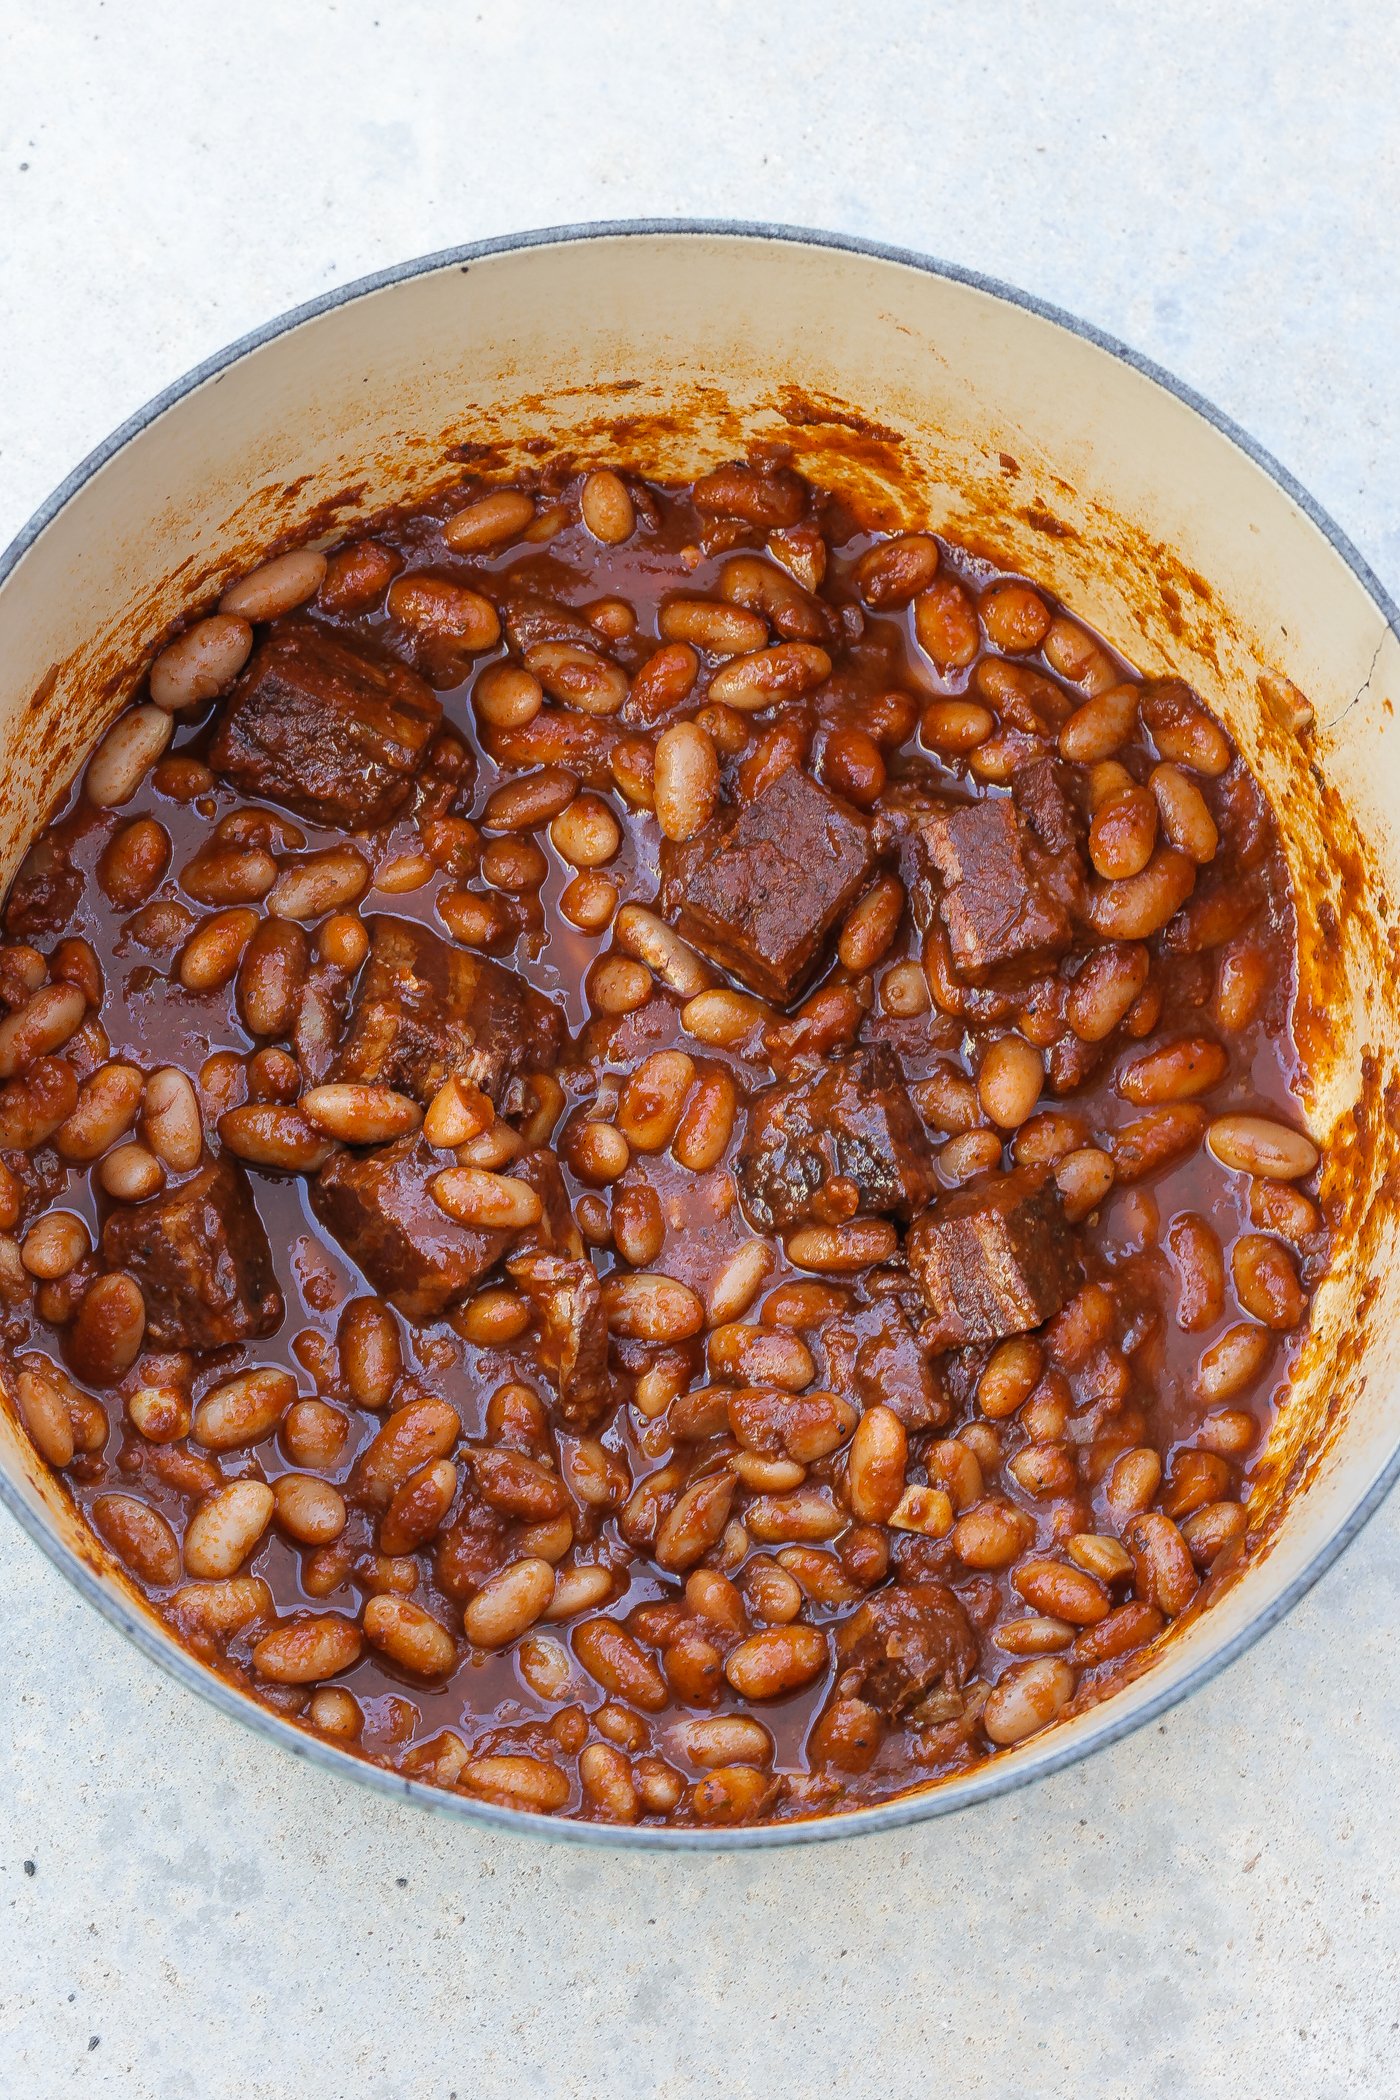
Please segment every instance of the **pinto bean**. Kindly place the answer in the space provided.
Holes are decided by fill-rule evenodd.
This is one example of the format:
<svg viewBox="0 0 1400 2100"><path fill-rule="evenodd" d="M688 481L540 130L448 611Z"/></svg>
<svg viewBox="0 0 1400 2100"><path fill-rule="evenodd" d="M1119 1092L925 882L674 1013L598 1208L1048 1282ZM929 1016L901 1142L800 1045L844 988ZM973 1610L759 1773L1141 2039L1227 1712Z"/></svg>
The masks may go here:
<svg viewBox="0 0 1400 2100"><path fill-rule="evenodd" d="M658 617L658 629L664 641L688 644L720 657L740 656L765 647L769 639L768 621L757 612L723 601L697 598L675 598L662 605Z"/></svg>
<svg viewBox="0 0 1400 2100"><path fill-rule="evenodd" d="M225 1147L241 1159L266 1170L286 1172L312 1172L326 1161L333 1149L333 1142L315 1129L295 1106L251 1103L223 1113L218 1119L218 1134Z"/></svg>
<svg viewBox="0 0 1400 2100"><path fill-rule="evenodd" d="M1214 1405L1230 1400L1244 1391L1259 1377L1268 1361L1272 1347L1268 1328L1244 1322L1230 1328L1204 1352L1197 1369L1197 1387L1203 1398Z"/></svg>
<svg viewBox="0 0 1400 2100"><path fill-rule="evenodd" d="M186 1570L198 1579L221 1580L235 1575L261 1539L271 1521L275 1505L272 1490L259 1480L238 1480L220 1489L193 1514L186 1529L183 1552Z"/></svg>
<svg viewBox="0 0 1400 2100"><path fill-rule="evenodd" d="M969 666L976 659L981 639L976 610L965 589L952 577L939 577L921 589L913 601L915 634L919 644L941 673Z"/></svg>
<svg viewBox="0 0 1400 2100"><path fill-rule="evenodd" d="M661 1050L648 1056L627 1081L618 1102L617 1126L634 1150L650 1153L663 1151L677 1135L685 1105L696 1078L695 1064L686 1052Z"/></svg>
<svg viewBox="0 0 1400 2100"><path fill-rule="evenodd" d="M67 1357L75 1373L84 1383L100 1386L114 1385L128 1371L139 1353L146 1325L145 1303L138 1283L122 1271L101 1275L86 1289L68 1333Z"/></svg>
<svg viewBox="0 0 1400 2100"><path fill-rule="evenodd" d="M88 1006L86 995L73 984L53 983L36 990L22 1007L0 1019L0 1079L9 1078L65 1044L82 1022Z"/></svg>
<svg viewBox="0 0 1400 2100"><path fill-rule="evenodd" d="M109 730L89 762L84 784L88 801L100 808L118 807L127 802L168 745L173 733L173 718L159 706L134 706L121 715Z"/></svg>
<svg viewBox="0 0 1400 2100"><path fill-rule="evenodd" d="M856 1427L847 1458L847 1489L853 1513L860 1519L874 1523L888 1522L904 1489L908 1452L908 1436L903 1424L888 1406L877 1405L867 1408Z"/></svg>
<svg viewBox="0 0 1400 2100"><path fill-rule="evenodd" d="M333 1485L312 1475L289 1474L280 1477L274 1485L274 1514L280 1527L301 1544L316 1546L327 1544L340 1536L347 1523L347 1508L343 1497Z"/></svg>
<svg viewBox="0 0 1400 2100"><path fill-rule="evenodd" d="M1044 600L1030 585L1018 580L1009 580L995 585L982 594L978 608L982 624L993 647L1007 654L1021 654L1038 649L1050 629L1052 615Z"/></svg>
<svg viewBox="0 0 1400 2100"><path fill-rule="evenodd" d="M620 545L632 536L636 522L635 505L624 481L614 470L604 468L592 470L585 478L580 491L580 511L585 524L594 537L606 545Z"/></svg>
<svg viewBox="0 0 1400 2100"><path fill-rule="evenodd" d="M106 1494L96 1497L92 1506L93 1525L112 1551L140 1580L153 1586L168 1587L177 1582L181 1572L180 1549L171 1526L160 1512L134 1497L121 1494Z"/></svg>
<svg viewBox="0 0 1400 2100"><path fill-rule="evenodd" d="M1219 832L1204 796L1194 781L1178 765L1160 764L1150 773L1148 785L1157 803L1163 829L1171 844L1199 864L1208 864L1215 856L1219 842Z"/></svg>
<svg viewBox="0 0 1400 2100"><path fill-rule="evenodd" d="M628 679L619 665L581 644L560 641L539 643L526 652L525 666L540 682L546 692L566 706L588 715L605 716L616 714L628 697Z"/></svg>
<svg viewBox="0 0 1400 2100"><path fill-rule="evenodd" d="M287 865L272 886L267 900L269 912L278 918L291 921L310 921L354 903L371 883L371 869L366 856L353 846L340 844Z"/></svg>
<svg viewBox="0 0 1400 2100"><path fill-rule="evenodd" d="M243 953L259 924L258 915L246 906L218 912L200 922L181 950L177 963L177 972L181 985L190 992L203 993L219 989L233 979Z"/></svg>
<svg viewBox="0 0 1400 2100"><path fill-rule="evenodd" d="M359 1660L363 1645L361 1631L349 1620L335 1613L305 1616L277 1626L254 1644L251 1660L257 1674L270 1682L291 1685L319 1683L351 1667ZM356 1732L337 1727L332 1733Z"/></svg>
<svg viewBox="0 0 1400 2100"><path fill-rule="evenodd" d="M1112 942L1093 952L1072 984L1065 1009L1072 1029L1083 1042L1104 1041L1123 1020L1147 984L1151 959L1145 946L1135 943Z"/></svg>
<svg viewBox="0 0 1400 2100"><path fill-rule="evenodd" d="M728 1149L735 1123L738 1101L734 1082L726 1072L717 1069L705 1072L698 1080L676 1127L670 1150L678 1163L694 1173L708 1172L719 1164Z"/></svg>
<svg viewBox="0 0 1400 2100"><path fill-rule="evenodd" d="M1162 1106L1112 1132L1108 1145L1119 1182L1133 1182L1196 1149L1208 1127L1205 1112L1193 1103Z"/></svg>
<svg viewBox="0 0 1400 2100"><path fill-rule="evenodd" d="M1198 1332L1215 1325L1224 1303L1224 1262L1219 1238L1207 1219L1195 1213L1182 1213L1171 1223L1166 1240L1178 1274L1177 1324L1186 1332Z"/></svg>
<svg viewBox="0 0 1400 2100"><path fill-rule="evenodd" d="M621 1338L670 1343L684 1341L701 1332L705 1324L705 1307L695 1292L682 1282L654 1271L610 1276L603 1287L603 1302L610 1330Z"/></svg>
<svg viewBox="0 0 1400 2100"><path fill-rule="evenodd" d="M1302 1178L1315 1170L1320 1154L1306 1134L1269 1118L1232 1113L1213 1120L1206 1135L1207 1146L1215 1158L1228 1169L1267 1179L1289 1181Z"/></svg>
<svg viewBox="0 0 1400 2100"><path fill-rule="evenodd" d="M1124 682L1092 696L1070 715L1059 732L1060 754L1073 764L1089 764L1112 757L1133 734L1137 723L1139 687Z"/></svg>
<svg viewBox="0 0 1400 2100"><path fill-rule="evenodd" d="M387 1509L395 1492L419 1468L449 1454L461 1437L461 1421L455 1409L444 1400L429 1398L413 1401L391 1414L356 1463L352 1477L352 1493L372 1508Z"/></svg>
<svg viewBox="0 0 1400 2100"><path fill-rule="evenodd" d="M814 1627L794 1624L765 1630L750 1636L733 1649L725 1660L724 1673L733 1689L746 1699L756 1700L781 1697L811 1682L827 1666L828 1646L826 1635Z"/></svg>
<svg viewBox="0 0 1400 2100"><path fill-rule="evenodd" d="M404 1597L386 1593L371 1597L363 1610L363 1632L370 1642L406 1673L426 1680L447 1676L456 1663L456 1645L448 1629L428 1611Z"/></svg>
<svg viewBox="0 0 1400 2100"><path fill-rule="evenodd" d="M811 643L786 642L738 657L714 675L709 688L711 700L743 712L761 711L783 700L807 694L831 676L831 658L823 648Z"/></svg>
<svg viewBox="0 0 1400 2100"><path fill-rule="evenodd" d="M1161 1512L1149 1511L1134 1517L1123 1530L1123 1543L1133 1559L1138 1600L1156 1607L1166 1618L1174 1618L1189 1605L1200 1583L1187 1543L1173 1520Z"/></svg>
<svg viewBox="0 0 1400 2100"><path fill-rule="evenodd" d="M1207 1036L1182 1036L1138 1057L1118 1074L1117 1089L1126 1100L1144 1106L1187 1100L1216 1087L1228 1070L1228 1054L1222 1045Z"/></svg>
<svg viewBox="0 0 1400 2100"><path fill-rule="evenodd" d="M296 1398L296 1382L288 1372L269 1367L243 1371L211 1387L194 1410L193 1434L208 1450L227 1451L258 1443L271 1434Z"/></svg>
<svg viewBox="0 0 1400 2100"><path fill-rule="evenodd" d="M1158 807L1149 791L1134 784L1126 787L1101 802L1093 816L1089 834L1089 852L1096 872L1105 879L1125 879L1137 876L1147 867L1157 840Z"/></svg>
<svg viewBox="0 0 1400 2100"><path fill-rule="evenodd" d="M556 1581L554 1567L537 1557L517 1560L491 1578L464 1609L464 1626L468 1637L477 1647L500 1648L521 1636L543 1615L554 1596Z"/></svg>
<svg viewBox="0 0 1400 2100"><path fill-rule="evenodd" d="M1012 1666L993 1688L983 1709L982 1724L989 1739L999 1747L1008 1747L1028 1738L1050 1724L1069 1702L1075 1688L1075 1673L1068 1663L1058 1658L1046 1657L1021 1662Z"/></svg>
<svg viewBox="0 0 1400 2100"><path fill-rule="evenodd" d="M491 551L517 538L533 521L535 514L534 500L521 490L498 489L480 496L447 519L442 528L443 543L456 553Z"/></svg>
<svg viewBox="0 0 1400 2100"><path fill-rule="evenodd" d="M405 627L470 653L479 653L494 646L500 637L500 622L495 607L481 593L449 579L422 574L397 578L388 589L387 606L390 615Z"/></svg>
<svg viewBox="0 0 1400 2100"><path fill-rule="evenodd" d="M272 1038L289 1035L297 1013L310 962L309 944L302 927L276 919L263 919L242 953L235 979L235 998L240 1018L253 1036Z"/></svg>
<svg viewBox="0 0 1400 2100"><path fill-rule="evenodd" d="M664 836L679 842L693 837L711 819L718 797L720 783L719 760L712 740L697 723L683 721L663 731L657 742L654 794L657 819Z"/></svg>
<svg viewBox="0 0 1400 2100"><path fill-rule="evenodd" d="M709 990L714 982L714 972L657 914L642 906L627 904L617 913L615 931L618 944L623 951L646 964L663 983L689 1002Z"/></svg>
<svg viewBox="0 0 1400 2100"><path fill-rule="evenodd" d="M61 1469L72 1461L76 1448L72 1419L65 1396L57 1380L36 1370L21 1370L16 1381L16 1402L21 1421L35 1446L49 1465Z"/></svg>
<svg viewBox="0 0 1400 2100"><path fill-rule="evenodd" d="M204 1135L197 1094L187 1075L174 1066L158 1070L146 1084L142 1120L142 1131L152 1150L168 1169L177 1173L191 1171L203 1155Z"/></svg>
<svg viewBox="0 0 1400 2100"><path fill-rule="evenodd" d="M172 842L164 826L152 817L136 817L113 833L99 857L96 872L99 888L116 908L129 911L146 902L163 880L172 859Z"/></svg>
<svg viewBox="0 0 1400 2100"><path fill-rule="evenodd" d="M607 1618L593 1618L575 1628L572 1638L573 1651L584 1668L609 1695L645 1712L660 1712L670 1701L665 1678L631 1633Z"/></svg>
<svg viewBox="0 0 1400 2100"><path fill-rule="evenodd" d="M718 1542L728 1520L736 1485L731 1474L719 1473L700 1480L683 1492L658 1526L653 1551L659 1565L671 1572L691 1568Z"/></svg>
<svg viewBox="0 0 1400 2100"><path fill-rule="evenodd" d="M1091 885L1085 896L1084 915L1096 932L1109 939L1130 942L1142 941L1161 930L1191 894L1196 878L1195 863L1171 847L1159 847L1141 873L1122 881Z"/></svg>
<svg viewBox="0 0 1400 2100"><path fill-rule="evenodd" d="M845 1224L833 1226L812 1225L798 1228L787 1235L786 1252L794 1266L825 1274L854 1274L867 1267L891 1259L899 1242L894 1226L882 1219L856 1219Z"/></svg>
<svg viewBox="0 0 1400 2100"><path fill-rule="evenodd" d="M292 551L261 566L226 589L219 603L222 615L237 615L242 622L265 622L279 617L316 595L326 577L327 562L325 554L310 548ZM153 672L152 697L157 697ZM233 669L241 668L241 660Z"/></svg>

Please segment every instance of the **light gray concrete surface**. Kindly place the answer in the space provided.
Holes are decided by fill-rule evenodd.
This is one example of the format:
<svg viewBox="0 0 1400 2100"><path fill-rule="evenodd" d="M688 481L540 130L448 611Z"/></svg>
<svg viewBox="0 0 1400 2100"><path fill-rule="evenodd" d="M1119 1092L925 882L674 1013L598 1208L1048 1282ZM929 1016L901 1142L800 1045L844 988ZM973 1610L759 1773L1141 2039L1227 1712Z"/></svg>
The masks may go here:
<svg viewBox="0 0 1400 2100"><path fill-rule="evenodd" d="M472 1834L299 1767L173 1688L79 1603L25 1539L0 1521L0 2095L36 2100L459 2100L916 2095L1352 2100L1400 2094L1395 1863L1400 1832L1396 1618L1400 1510L1393 1504L1286 1624L1214 1686L1147 1732L1028 1794L891 1839L746 1858L630 1858ZM153 0L4 0L0 36L0 541L111 426L188 365L295 301L381 265L466 238L575 218L660 214L777 217L920 247L1023 285L1128 339L1213 397L1295 470L1400 590L1400 418L1396 379L1400 23L1387 0L1017 4L503 4Z"/></svg>

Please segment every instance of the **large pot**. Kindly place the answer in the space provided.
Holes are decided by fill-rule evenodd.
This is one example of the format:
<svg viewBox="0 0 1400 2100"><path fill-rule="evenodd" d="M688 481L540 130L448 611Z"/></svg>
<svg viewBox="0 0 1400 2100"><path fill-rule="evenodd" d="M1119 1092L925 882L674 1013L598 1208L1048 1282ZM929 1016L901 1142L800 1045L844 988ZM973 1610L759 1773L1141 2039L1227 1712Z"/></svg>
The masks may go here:
<svg viewBox="0 0 1400 2100"><path fill-rule="evenodd" d="M1012 291L911 255L780 228L625 225L563 229L472 246L405 265L300 308L192 373L119 430L64 483L0 561L0 881L7 881L44 814L124 700L153 640L183 608L204 603L273 541L322 534L455 475L477 445L499 466L534 440L663 476L690 476L759 436L787 441L813 478L921 518L1050 585L1149 674L1179 671L1217 708L1277 803L1298 896L1302 958L1297 1019L1307 1119L1327 1144L1339 1248L1254 1492L1252 1558L1209 1608L1176 1627L1117 1695L967 1774L848 1816L770 1828L670 1832L549 1823L556 1834L630 1845L759 1846L872 1830L950 1811L1058 1768L1150 1719L1233 1658L1283 1614L1353 1537L1400 1470L1400 1265L1393 1260L1400 1189L1400 1012L1390 900L1399 896L1400 656L1395 607L1338 530L1243 433L1122 347ZM194 1662L135 1593L0 1408L0 1498L80 1591L174 1677L293 1752L450 1814L518 1826L528 1819L400 1778L294 1728Z"/></svg>

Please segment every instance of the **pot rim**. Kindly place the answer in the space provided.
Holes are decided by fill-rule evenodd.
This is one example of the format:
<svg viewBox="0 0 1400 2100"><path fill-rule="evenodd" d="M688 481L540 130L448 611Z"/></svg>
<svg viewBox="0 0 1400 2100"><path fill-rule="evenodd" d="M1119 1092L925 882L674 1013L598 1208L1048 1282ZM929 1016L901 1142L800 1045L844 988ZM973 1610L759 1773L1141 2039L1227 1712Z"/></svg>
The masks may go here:
<svg viewBox="0 0 1400 2100"><path fill-rule="evenodd" d="M496 1806L403 1775L323 1740L248 1698L168 1635L115 1584L62 1540L0 1470L0 1502L85 1600L177 1683L298 1758L448 1817L512 1834L645 1851L722 1852L851 1838L941 1817L1007 1794L1078 1762L1154 1721L1221 1672L1278 1623L1348 1548L1400 1478L1400 1443L1357 1505L1279 1595L1217 1650L1204 1656L1180 1678L1120 1714L1116 1695L1102 1701L1083 1736L1058 1743L1053 1729L1022 1763L993 1758L980 1770L866 1807L783 1823L729 1829L625 1827L551 1818ZM642 218L577 222L501 235L435 251L354 279L283 312L197 364L127 417L64 478L0 554L1 587L36 540L103 466L167 410L247 355L318 316L404 281L500 254L589 240L683 236L751 239L834 250L905 266L962 285L1034 315L1086 341L1173 395L1258 466L1311 521L1356 578L1391 630L1400 638L1400 608L1357 547L1303 485L1243 427L1188 384L1116 337L1050 302L986 274L892 244L785 223L756 220Z"/></svg>

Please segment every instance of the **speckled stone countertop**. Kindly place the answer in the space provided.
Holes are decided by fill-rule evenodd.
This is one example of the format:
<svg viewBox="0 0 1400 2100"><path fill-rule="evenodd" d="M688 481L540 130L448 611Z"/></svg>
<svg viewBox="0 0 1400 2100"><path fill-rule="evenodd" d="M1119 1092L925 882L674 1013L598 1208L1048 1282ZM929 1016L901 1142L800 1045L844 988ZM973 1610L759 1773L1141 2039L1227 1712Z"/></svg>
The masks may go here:
<svg viewBox="0 0 1400 2100"><path fill-rule="evenodd" d="M963 2100L1177 2100L1363 2100L1400 2094L1398 1504L1392 1500L1342 1562L1265 1642L1167 1720L1027 1793L889 1838L748 1856L642 1857L485 1835L380 1800L285 1757L178 1690L81 1604L12 1523L0 1523L0 2093L32 2100L567 2100L955 2093ZM11 0L0 25L0 542L108 429L185 368L292 303L390 262L470 238L571 219L671 214L811 223L914 247L1003 278L1077 312L1166 364L1229 412L1302 478L1400 592L1400 405L1397 401L1400 15L1383 3L1185 0L1155 11L1130 0L737 4L448 7L419 0L245 0L240 8Z"/></svg>

